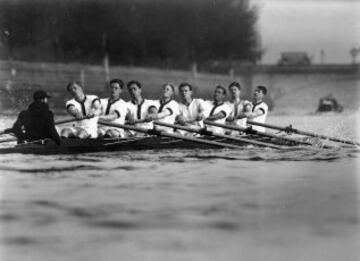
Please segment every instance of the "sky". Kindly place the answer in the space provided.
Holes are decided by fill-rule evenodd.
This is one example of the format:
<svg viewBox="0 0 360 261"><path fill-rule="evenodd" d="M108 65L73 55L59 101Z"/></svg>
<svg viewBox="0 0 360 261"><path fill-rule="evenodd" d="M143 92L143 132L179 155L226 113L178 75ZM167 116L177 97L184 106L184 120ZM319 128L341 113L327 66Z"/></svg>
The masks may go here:
<svg viewBox="0 0 360 261"><path fill-rule="evenodd" d="M324 63L351 63L350 49L354 47L360 49L360 0L250 0L252 5L256 5L259 9L259 17L258 26L260 34L262 46L266 52L262 60L262 64L272 64L277 62L280 57L281 52L292 51L306 51L312 59L313 63L321 63L321 50L323 50L323 59ZM357 57L358 63L360 59L360 51Z"/></svg>

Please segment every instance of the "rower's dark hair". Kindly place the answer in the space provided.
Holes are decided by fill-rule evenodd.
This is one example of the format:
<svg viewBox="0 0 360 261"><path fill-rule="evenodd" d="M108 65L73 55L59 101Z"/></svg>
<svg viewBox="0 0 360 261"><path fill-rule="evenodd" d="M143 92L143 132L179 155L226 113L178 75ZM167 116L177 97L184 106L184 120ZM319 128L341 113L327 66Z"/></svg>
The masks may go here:
<svg viewBox="0 0 360 261"><path fill-rule="evenodd" d="M122 90L124 87L124 82L119 78L115 78L111 80L110 81L110 85L115 84L113 83L117 83L120 87Z"/></svg>
<svg viewBox="0 0 360 261"><path fill-rule="evenodd" d="M166 83L162 85L162 88L165 88L166 86L170 86L174 93L175 89L175 88L173 84L169 83Z"/></svg>
<svg viewBox="0 0 360 261"><path fill-rule="evenodd" d="M82 84L78 81L73 81L69 83L68 84L66 88L69 93L71 87L76 84L77 85L81 87L82 88L83 88Z"/></svg>
<svg viewBox="0 0 360 261"><path fill-rule="evenodd" d="M132 80L127 83L127 88L130 88L131 85L135 85L139 88L141 89L142 87L141 83L135 80Z"/></svg>
<svg viewBox="0 0 360 261"><path fill-rule="evenodd" d="M221 89L222 90L224 95L226 95L226 88L220 85L218 85L217 84L216 89Z"/></svg>
<svg viewBox="0 0 360 261"><path fill-rule="evenodd" d="M191 91L192 91L193 88L192 85L186 82L182 82L184 83L180 83L179 87L178 85L178 89L180 92L182 88L187 86L187 88L188 86Z"/></svg>
<svg viewBox="0 0 360 261"><path fill-rule="evenodd" d="M233 81L235 82L230 83L228 87L229 90L231 87L235 87L239 89L240 90L241 90L241 86L240 83Z"/></svg>
<svg viewBox="0 0 360 261"><path fill-rule="evenodd" d="M260 85L256 87L258 90L262 91L265 96L267 93L267 88L264 86Z"/></svg>

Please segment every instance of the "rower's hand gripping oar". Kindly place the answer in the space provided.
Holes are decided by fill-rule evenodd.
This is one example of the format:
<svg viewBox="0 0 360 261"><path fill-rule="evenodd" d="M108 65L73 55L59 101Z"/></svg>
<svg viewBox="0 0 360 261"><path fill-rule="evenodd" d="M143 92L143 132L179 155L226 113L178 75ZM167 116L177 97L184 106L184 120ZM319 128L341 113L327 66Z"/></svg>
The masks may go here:
<svg viewBox="0 0 360 261"><path fill-rule="evenodd" d="M120 128L137 132L163 137L167 137L179 139L196 143L204 144L218 147L234 149L238 149L242 148L241 146L230 144L219 142L209 140L205 140L193 137L189 137L176 134L168 133L155 130L151 129L147 129L133 126L120 124L111 123L103 121L99 121L98 123L102 125L111 127Z"/></svg>
<svg viewBox="0 0 360 261"><path fill-rule="evenodd" d="M261 126L264 127L278 130L283 131L287 133L293 133L307 136L320 138L335 142L343 143L348 144L360 146L360 142L356 142L356 141L342 139L325 135L310 132L299 130L294 128L290 125L286 127L281 127L279 126L262 123L252 121L248 120L247 123L253 125Z"/></svg>
<svg viewBox="0 0 360 261"><path fill-rule="evenodd" d="M202 129L196 129L189 127L178 125L174 125L166 123L160 122L154 122L155 125L158 125L172 128L179 129L187 131L214 137L223 138L230 140L237 141L245 143L263 147L267 147L282 150L280 149L285 149L284 147L276 145L258 141L250 140L245 138L237 137L226 135L213 133L213 132Z"/></svg>

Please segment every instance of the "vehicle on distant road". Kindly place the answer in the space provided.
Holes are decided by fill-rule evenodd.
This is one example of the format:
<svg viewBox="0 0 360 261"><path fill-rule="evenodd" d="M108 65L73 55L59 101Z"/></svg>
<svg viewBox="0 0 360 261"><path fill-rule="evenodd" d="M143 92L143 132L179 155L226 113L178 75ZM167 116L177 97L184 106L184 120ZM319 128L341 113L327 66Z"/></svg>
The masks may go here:
<svg viewBox="0 0 360 261"><path fill-rule="evenodd" d="M283 52L285 53L281 53L281 57L277 64L280 66L308 66L311 64L311 60L306 52Z"/></svg>
<svg viewBox="0 0 360 261"><path fill-rule="evenodd" d="M320 99L318 107L317 112L342 112L343 108L331 94L328 95Z"/></svg>

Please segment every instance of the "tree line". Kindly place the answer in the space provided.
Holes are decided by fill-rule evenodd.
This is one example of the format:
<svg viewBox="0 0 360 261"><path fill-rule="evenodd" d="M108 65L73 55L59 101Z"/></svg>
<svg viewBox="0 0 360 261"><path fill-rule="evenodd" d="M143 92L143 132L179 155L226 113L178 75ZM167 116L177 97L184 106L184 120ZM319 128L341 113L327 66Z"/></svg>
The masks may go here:
<svg viewBox="0 0 360 261"><path fill-rule="evenodd" d="M0 5L0 17L2 58L66 62L72 61L91 63L99 63L107 54L112 64L151 66L177 68L187 68L191 64L195 63L199 64L211 61L246 61L255 62L261 58L261 53L258 36L256 29L257 13L255 8L249 6L248 0L94 0L1 0Z"/></svg>

